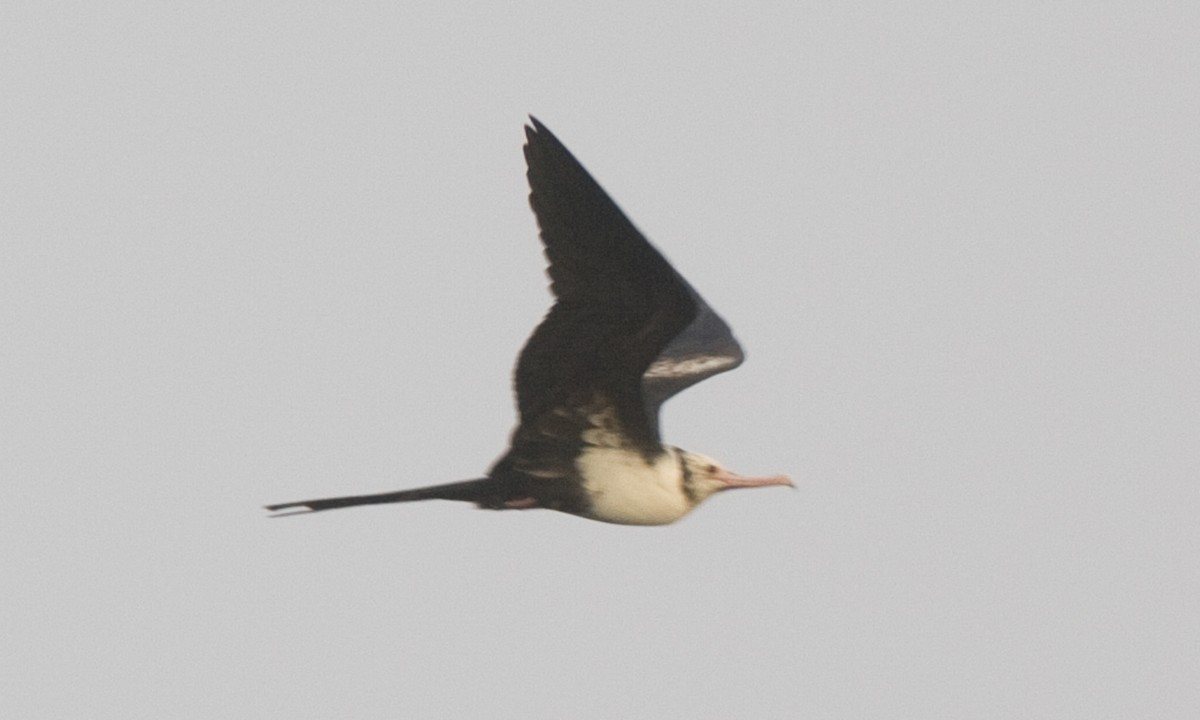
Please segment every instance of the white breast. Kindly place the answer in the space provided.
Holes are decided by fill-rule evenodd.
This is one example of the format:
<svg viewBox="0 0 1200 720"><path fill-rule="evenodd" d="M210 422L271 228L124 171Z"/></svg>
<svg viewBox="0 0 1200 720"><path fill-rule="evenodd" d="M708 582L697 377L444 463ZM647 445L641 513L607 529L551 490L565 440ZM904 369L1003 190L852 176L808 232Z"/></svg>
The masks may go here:
<svg viewBox="0 0 1200 720"><path fill-rule="evenodd" d="M669 448L651 464L639 453L623 448L594 446L586 448L576 462L592 505L589 517L611 523L638 525L657 525L675 522L692 508L682 489L682 479L677 450Z"/></svg>

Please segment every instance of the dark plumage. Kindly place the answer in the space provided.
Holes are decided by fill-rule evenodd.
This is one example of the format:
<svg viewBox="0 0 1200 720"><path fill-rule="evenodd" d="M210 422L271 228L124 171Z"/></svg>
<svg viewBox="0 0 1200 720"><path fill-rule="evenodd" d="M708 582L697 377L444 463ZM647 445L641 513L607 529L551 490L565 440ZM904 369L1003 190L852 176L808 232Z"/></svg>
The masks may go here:
<svg viewBox="0 0 1200 720"><path fill-rule="evenodd" d="M508 451L489 471L486 478L383 494L294 502L268 506L269 511L303 508L314 511L354 505L441 499L470 501L488 509L548 508L605 521L632 524L660 524L676 520L714 492L733 487L791 484L787 477L745 478L732 474L707 457L662 444L657 416L661 404L678 392L714 374L739 366L744 354L725 323L633 225L569 151L539 121L531 118L525 147L531 203L541 230L555 304L527 341L514 371L519 420Z"/></svg>

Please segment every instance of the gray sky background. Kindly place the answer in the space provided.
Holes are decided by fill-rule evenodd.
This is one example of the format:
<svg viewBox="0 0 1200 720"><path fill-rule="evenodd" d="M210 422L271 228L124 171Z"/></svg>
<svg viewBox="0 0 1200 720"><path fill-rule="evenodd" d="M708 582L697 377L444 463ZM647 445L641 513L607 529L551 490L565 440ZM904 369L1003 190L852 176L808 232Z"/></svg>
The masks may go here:
<svg viewBox="0 0 1200 720"><path fill-rule="evenodd" d="M741 3L740 9L679 3L331 4L15 3L0 9L0 560L0 717L11 718L1195 718L1200 701L1200 9L1195 3ZM508 376L517 350L549 304L520 155L526 112L545 121L736 330L748 363L675 399L665 411L666 438L748 473L790 472L800 487L725 494L670 528L620 528L547 512L485 513L453 502L381 507L267 521L262 503L385 490L477 476L503 451L513 418Z"/></svg>

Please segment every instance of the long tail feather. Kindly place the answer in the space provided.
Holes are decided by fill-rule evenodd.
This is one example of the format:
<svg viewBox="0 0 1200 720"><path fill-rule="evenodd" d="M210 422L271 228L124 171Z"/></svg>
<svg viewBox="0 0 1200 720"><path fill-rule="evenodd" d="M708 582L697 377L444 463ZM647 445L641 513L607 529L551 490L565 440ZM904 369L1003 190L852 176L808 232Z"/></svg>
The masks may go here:
<svg viewBox="0 0 1200 720"><path fill-rule="evenodd" d="M283 513L279 516L299 514L360 505L406 502L433 499L469 501L477 501L489 494L488 490L493 481L489 477L471 480L386 493L328 498L267 505L264 509L274 512L296 508L304 508L295 512Z"/></svg>

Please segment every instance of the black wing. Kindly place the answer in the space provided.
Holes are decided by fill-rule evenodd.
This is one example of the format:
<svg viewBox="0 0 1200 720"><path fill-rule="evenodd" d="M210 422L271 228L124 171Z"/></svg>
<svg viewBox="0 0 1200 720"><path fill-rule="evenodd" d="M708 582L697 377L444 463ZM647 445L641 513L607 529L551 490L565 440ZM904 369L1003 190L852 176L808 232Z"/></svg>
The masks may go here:
<svg viewBox="0 0 1200 720"><path fill-rule="evenodd" d="M738 366L743 356L728 327L653 247L556 137L533 117L525 145L531 205L538 219L556 303L525 345L516 368L517 399L522 425L544 423L546 418L564 417L569 409L592 406L594 411L613 412L625 438L648 451L658 451L660 441L657 425L657 408L670 396L711 375Z"/></svg>
<svg viewBox="0 0 1200 720"><path fill-rule="evenodd" d="M744 360L743 351L725 322L703 300L692 288L687 286L698 309L692 322L665 347L643 374L642 385L646 411L653 418L657 417L658 408L670 397L709 377L738 367Z"/></svg>

